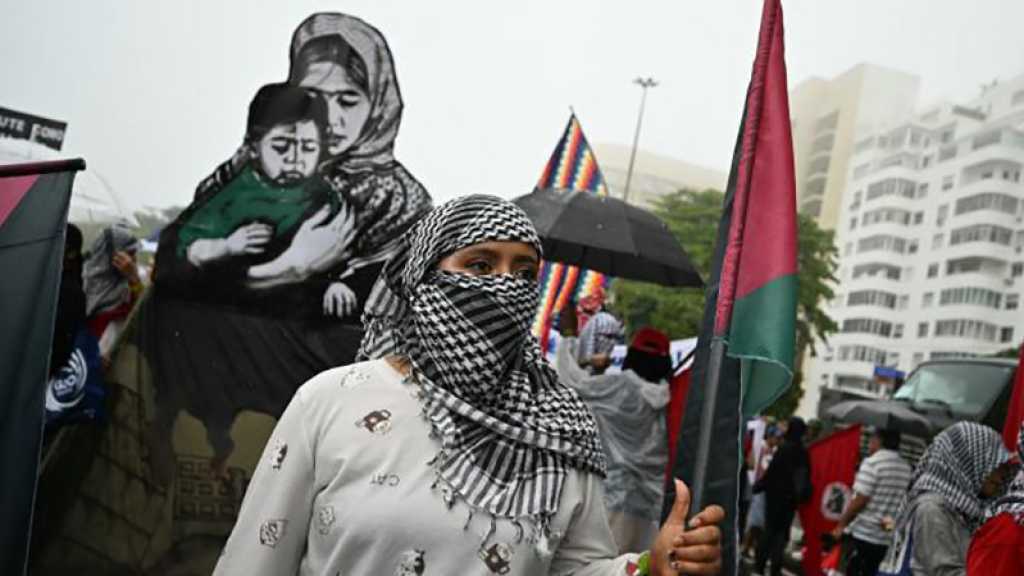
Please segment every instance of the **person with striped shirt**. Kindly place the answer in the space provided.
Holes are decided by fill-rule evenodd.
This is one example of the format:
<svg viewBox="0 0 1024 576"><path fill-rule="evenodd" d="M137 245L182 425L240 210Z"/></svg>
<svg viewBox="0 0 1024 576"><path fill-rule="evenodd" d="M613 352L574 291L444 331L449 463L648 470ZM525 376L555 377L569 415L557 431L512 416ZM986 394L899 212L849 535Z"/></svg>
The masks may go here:
<svg viewBox="0 0 1024 576"><path fill-rule="evenodd" d="M847 576L874 576L885 554L892 535L893 520L906 493L912 476L911 466L899 455L900 433L896 431L875 429L870 435L868 447L869 457L863 461L856 475L854 485L854 496L832 533L839 540L844 532L852 538L853 550L847 569Z"/></svg>

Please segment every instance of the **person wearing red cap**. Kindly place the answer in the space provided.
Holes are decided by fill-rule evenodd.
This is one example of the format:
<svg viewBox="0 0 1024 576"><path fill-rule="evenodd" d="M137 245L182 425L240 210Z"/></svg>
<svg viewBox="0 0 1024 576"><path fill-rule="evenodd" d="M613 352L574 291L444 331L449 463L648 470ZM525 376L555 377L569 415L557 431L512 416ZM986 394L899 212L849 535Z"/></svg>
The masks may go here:
<svg viewBox="0 0 1024 576"><path fill-rule="evenodd" d="M560 379L578 393L594 414L606 458L608 471L604 482L606 507L612 532L620 550L643 549L651 544L657 535L663 494L664 476L668 455L665 411L670 397L670 389L667 383L672 367L668 335L647 326L637 331L629 347L621 372L590 375L576 362L575 311L567 306L560 318L562 337L557 350L556 365Z"/></svg>

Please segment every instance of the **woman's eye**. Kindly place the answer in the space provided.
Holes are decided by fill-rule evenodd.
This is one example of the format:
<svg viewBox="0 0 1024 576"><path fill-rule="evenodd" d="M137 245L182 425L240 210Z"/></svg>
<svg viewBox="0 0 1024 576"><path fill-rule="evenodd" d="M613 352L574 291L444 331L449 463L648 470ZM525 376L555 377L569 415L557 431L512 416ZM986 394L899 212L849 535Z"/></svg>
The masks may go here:
<svg viewBox="0 0 1024 576"><path fill-rule="evenodd" d="M314 142L304 142L303 145L303 152L312 153L319 151L319 145Z"/></svg>
<svg viewBox="0 0 1024 576"><path fill-rule="evenodd" d="M536 280L537 274L537 270L531 267L527 268L520 269L515 272L515 274L520 277L532 281Z"/></svg>
<svg viewBox="0 0 1024 576"><path fill-rule="evenodd" d="M466 264L466 268L475 274L480 275L486 275L491 273L492 269L491 265L487 262L483 260L475 260L477 261L472 261Z"/></svg>

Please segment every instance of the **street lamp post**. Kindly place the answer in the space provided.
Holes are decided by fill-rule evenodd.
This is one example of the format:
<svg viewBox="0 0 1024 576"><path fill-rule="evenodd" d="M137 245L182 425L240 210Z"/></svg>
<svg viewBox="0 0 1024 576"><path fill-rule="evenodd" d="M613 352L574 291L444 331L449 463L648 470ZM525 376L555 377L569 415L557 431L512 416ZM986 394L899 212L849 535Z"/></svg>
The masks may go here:
<svg viewBox="0 0 1024 576"><path fill-rule="evenodd" d="M647 92L649 88L657 87L658 83L654 78L650 77L645 78L639 77L632 82L642 87L642 94L630 158L625 186L623 196L623 201L628 202L631 181L641 128L645 105Z"/></svg>

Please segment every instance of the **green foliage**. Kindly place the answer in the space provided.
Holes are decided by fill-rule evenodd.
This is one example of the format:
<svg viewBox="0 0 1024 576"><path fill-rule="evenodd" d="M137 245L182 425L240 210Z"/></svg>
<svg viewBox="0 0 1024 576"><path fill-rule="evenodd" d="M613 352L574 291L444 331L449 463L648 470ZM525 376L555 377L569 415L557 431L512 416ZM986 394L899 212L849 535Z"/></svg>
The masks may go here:
<svg viewBox="0 0 1024 576"><path fill-rule="evenodd" d="M839 328L822 307L834 294L830 284L835 282L838 252L834 245L832 232L821 229L811 217L798 215L798 295L796 356L794 364L796 371L791 388L765 412L780 418L791 416L803 395L801 361L807 351L815 354L815 340L824 340ZM645 325L653 326L670 334L673 339L698 335L704 308L704 294L702 290L670 288L632 281L617 280L613 285L614 308L624 320L630 333ZM653 212L665 222L680 241L703 278L708 279L724 196L722 192L712 189L700 191L684 189L659 199Z"/></svg>

